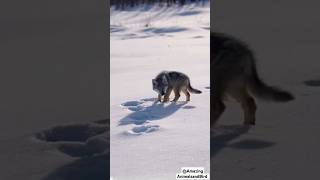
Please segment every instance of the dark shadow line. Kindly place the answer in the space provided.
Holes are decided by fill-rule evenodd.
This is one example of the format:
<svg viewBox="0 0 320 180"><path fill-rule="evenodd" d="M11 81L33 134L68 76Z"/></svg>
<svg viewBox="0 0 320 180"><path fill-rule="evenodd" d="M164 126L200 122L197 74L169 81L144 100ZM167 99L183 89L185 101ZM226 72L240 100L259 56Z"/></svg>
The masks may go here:
<svg viewBox="0 0 320 180"><path fill-rule="evenodd" d="M146 121L150 121L159 120L169 116L173 114L186 104L185 102L181 103L179 102L177 103L173 102L167 106L166 107L164 103L153 103L152 105L136 111L130 114L123 118L119 120L119 125L126 125L131 124L140 125L146 122Z"/></svg>
<svg viewBox="0 0 320 180"><path fill-rule="evenodd" d="M219 135L211 135L210 150L210 157L211 159L216 155L223 149L227 147L229 148L240 149L244 149L248 150L266 148L275 145L275 143L274 142L266 141L258 139L247 139L241 140L232 144L228 144L232 141L238 138L242 135L248 133L251 127L250 126L240 125L233 125L229 126L222 126L218 128L221 129L225 131L226 132Z"/></svg>

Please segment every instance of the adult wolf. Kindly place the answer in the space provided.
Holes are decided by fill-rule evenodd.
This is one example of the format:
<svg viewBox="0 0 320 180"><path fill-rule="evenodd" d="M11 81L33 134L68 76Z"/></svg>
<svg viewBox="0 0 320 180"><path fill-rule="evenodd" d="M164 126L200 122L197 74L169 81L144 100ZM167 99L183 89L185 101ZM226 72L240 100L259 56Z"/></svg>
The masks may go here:
<svg viewBox="0 0 320 180"><path fill-rule="evenodd" d="M211 56L211 76L213 84L211 91L211 103L213 110L211 125L212 128L226 108L223 102L226 97L232 97L240 103L244 113L244 124L251 125L255 125L255 115L257 107L254 99L251 94L258 98L265 100L280 102L286 102L294 99L294 96L290 93L279 88L266 85L259 77L257 71L253 53L246 44L230 36L221 33L211 32L211 50L210 48Z"/></svg>
<svg viewBox="0 0 320 180"><path fill-rule="evenodd" d="M175 94L175 98L172 100L176 102L179 99L180 95L180 91L182 91L186 96L186 101L190 101L190 93L188 92L199 94L202 92L199 90L195 89L191 86L189 77L183 73L175 71L163 71L156 76L155 79L152 79L153 90L154 90L158 93L158 97L157 101L161 101L162 96L164 96L163 101L163 102L167 102L169 101L169 97L172 91L173 90Z"/></svg>

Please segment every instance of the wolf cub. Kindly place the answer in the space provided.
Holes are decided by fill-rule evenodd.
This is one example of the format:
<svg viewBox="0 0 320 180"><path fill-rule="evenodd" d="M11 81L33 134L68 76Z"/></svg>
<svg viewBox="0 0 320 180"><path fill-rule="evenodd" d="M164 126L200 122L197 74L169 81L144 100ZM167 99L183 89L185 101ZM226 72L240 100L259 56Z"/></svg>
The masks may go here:
<svg viewBox="0 0 320 180"><path fill-rule="evenodd" d="M255 114L257 108L254 97L261 98L259 99L280 102L285 102L293 100L294 96L289 92L266 84L259 76L257 71L255 58L251 49L244 43L230 36L221 33L211 32L211 68L210 66L211 74L211 79L212 83L211 87L211 104L213 111L211 115L211 126L213 126L217 121L226 108L224 102L226 98L224 97L231 97L239 102L244 112L244 124L251 125L255 125Z"/></svg>
<svg viewBox="0 0 320 180"><path fill-rule="evenodd" d="M175 93L175 98L172 100L175 102L179 99L181 90L185 95L186 97L186 101L190 101L190 94L189 92L197 94L199 94L202 92L199 90L195 89L191 86L189 77L183 73L175 71L163 71L156 76L155 79L152 79L153 90L157 92L158 96L157 101L161 101L162 96L164 96L163 101L163 102L167 102L169 101L169 97L172 91Z"/></svg>

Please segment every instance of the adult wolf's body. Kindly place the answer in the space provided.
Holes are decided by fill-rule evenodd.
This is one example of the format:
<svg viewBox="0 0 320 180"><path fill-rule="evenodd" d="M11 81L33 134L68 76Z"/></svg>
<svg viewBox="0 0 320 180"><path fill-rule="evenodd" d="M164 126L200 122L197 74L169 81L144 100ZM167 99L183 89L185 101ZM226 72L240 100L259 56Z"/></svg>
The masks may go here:
<svg viewBox="0 0 320 180"><path fill-rule="evenodd" d="M229 96L237 100L241 105L244 112L244 123L255 125L255 116L256 106L255 101L251 94L264 100L268 100L282 102L293 100L294 98L290 93L267 85L259 78L256 68L255 60L252 52L246 44L234 38L221 33L217 33L211 32L211 68L213 87L211 88L212 92L211 100L213 111L211 125L213 126L217 121L225 109L225 106L223 102L226 96Z"/></svg>
<svg viewBox="0 0 320 180"><path fill-rule="evenodd" d="M165 102L169 101L169 97L172 91L174 91L175 95L175 97L173 101L177 101L179 99L181 90L186 96L186 101L190 101L190 93L188 92L199 94L201 93L201 91L196 89L192 88L189 77L183 73L175 71L163 71L156 76L155 79L152 79L153 89L154 90L158 92L158 101L162 102L161 101L161 97L164 96L163 102Z"/></svg>

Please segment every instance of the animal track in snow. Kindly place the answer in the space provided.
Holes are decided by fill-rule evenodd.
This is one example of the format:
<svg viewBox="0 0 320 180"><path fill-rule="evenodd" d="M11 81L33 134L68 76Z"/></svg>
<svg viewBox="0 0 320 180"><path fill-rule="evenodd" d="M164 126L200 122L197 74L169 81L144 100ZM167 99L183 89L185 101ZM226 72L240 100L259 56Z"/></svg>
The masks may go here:
<svg viewBox="0 0 320 180"><path fill-rule="evenodd" d="M161 128L160 127L159 125L143 125L141 126L137 126L133 128L130 130L126 131L126 134L129 135L140 135L152 132L157 131Z"/></svg>
<svg viewBox="0 0 320 180"><path fill-rule="evenodd" d="M108 128L107 125L108 120L101 120L94 123L79 124L59 125L35 134L36 138L47 143L52 144L61 152L73 157L86 157L95 155L105 153L109 150L109 138L106 132Z"/></svg>
<svg viewBox="0 0 320 180"><path fill-rule="evenodd" d="M127 102L126 102L120 105L123 107L131 111L139 111L143 110L144 107L140 105L144 102L136 101L129 101Z"/></svg>
<svg viewBox="0 0 320 180"><path fill-rule="evenodd" d="M76 141L81 142L85 141L91 137L97 135L104 133L107 129L103 126L87 124L74 124L70 125L62 125L58 126L48 129L36 134L36 137L41 140L49 142L66 141Z"/></svg>
<svg viewBox="0 0 320 180"><path fill-rule="evenodd" d="M120 104L125 107L137 106L143 103L144 102L136 101L130 101Z"/></svg>
<svg viewBox="0 0 320 180"><path fill-rule="evenodd" d="M121 106L133 112L124 117L119 121L119 125L127 125L131 124L138 125L127 131L125 131L125 134L134 135L140 135L152 132L159 130L160 126L158 125L146 125L146 124L156 120L162 119L171 115L181 108L186 107L183 109L192 109L196 107L192 106L184 106L187 102L167 103L162 103L156 102L156 98L146 98L139 101L129 101L121 104Z"/></svg>

